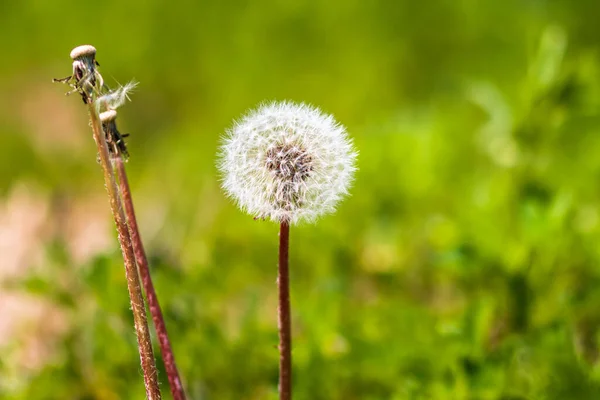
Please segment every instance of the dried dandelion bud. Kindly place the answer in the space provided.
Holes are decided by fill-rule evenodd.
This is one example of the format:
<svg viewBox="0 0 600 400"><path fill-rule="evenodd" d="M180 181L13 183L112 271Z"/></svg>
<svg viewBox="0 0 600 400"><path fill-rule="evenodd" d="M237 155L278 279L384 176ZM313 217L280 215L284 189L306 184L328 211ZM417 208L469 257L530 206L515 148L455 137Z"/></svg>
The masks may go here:
<svg viewBox="0 0 600 400"><path fill-rule="evenodd" d="M110 155L113 156L122 155L126 160L129 156L124 139L124 138L129 136L129 134L122 134L117 130L116 122L117 112L114 110L109 110L100 114L99 117L102 123L102 127L105 134L107 144Z"/></svg>
<svg viewBox="0 0 600 400"><path fill-rule="evenodd" d="M233 198L242 209L258 218L268 218L276 222L296 223L302 221L313 221L321 215L333 212L337 204L347 193L353 178L357 153L343 126L337 123L332 117L309 105L283 102L264 105L246 115L228 131L221 149L218 167L222 174L222 186L229 197Z"/></svg>
<svg viewBox="0 0 600 400"><path fill-rule="evenodd" d="M53 81L67 84L74 89L66 94L68 95L77 92L81 94L84 104L93 101L94 95L99 94L104 84L103 78L96 68L99 65L95 58L96 50L92 45L83 45L75 48L71 51L70 56L73 60L72 66L73 70L72 75L65 78L55 79Z"/></svg>
<svg viewBox="0 0 600 400"><path fill-rule="evenodd" d="M75 48L71 51L70 56L73 60L73 76L78 86L89 96L96 90L97 92L104 84L102 77L96 68L98 64L95 58L96 54L96 48L90 45L83 45Z"/></svg>

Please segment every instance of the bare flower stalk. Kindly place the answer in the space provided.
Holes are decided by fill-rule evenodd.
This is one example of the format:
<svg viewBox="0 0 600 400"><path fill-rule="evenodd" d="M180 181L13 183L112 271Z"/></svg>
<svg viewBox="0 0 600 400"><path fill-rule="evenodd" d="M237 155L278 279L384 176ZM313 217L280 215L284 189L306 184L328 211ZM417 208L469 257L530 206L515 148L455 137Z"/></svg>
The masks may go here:
<svg viewBox="0 0 600 400"><path fill-rule="evenodd" d="M161 400L161 395L158 382L158 377L146 315L142 293L132 245L126 219L120 199L114 173L111 164L106 140L96 108L91 97L87 97L87 102L94 139L97 145L101 165L112 211L117 229L125 266L127 284L134 318L134 323L144 378L147 400Z"/></svg>
<svg viewBox="0 0 600 400"><path fill-rule="evenodd" d="M135 214L131 193L123 160L121 154L118 154L112 158L117 171L121 196L124 206L134 253L140 275L153 321L156 330L163 359L172 395L174 400L186 400L186 395L179 374L160 305L154 288L149 269L149 265L139 231Z"/></svg>
<svg viewBox="0 0 600 400"><path fill-rule="evenodd" d="M278 281L279 295L278 320L279 336L280 367L279 386L280 400L291 400L292 396L291 389L292 377L291 334L291 312L289 290L289 224L286 222L280 222L279 245Z"/></svg>

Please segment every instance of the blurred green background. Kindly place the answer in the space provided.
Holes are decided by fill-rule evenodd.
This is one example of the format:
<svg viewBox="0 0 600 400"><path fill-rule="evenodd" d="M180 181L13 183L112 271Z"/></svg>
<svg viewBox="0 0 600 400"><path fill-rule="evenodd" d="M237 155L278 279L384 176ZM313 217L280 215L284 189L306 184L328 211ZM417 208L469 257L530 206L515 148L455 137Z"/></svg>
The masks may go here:
<svg viewBox="0 0 600 400"><path fill-rule="evenodd" d="M136 79L140 84L130 103L119 111L121 132L129 132L129 172L140 224L179 366L191 399L276 399L278 368L276 309L277 226L247 217L222 195L214 162L220 135L240 115L263 100L290 100L314 103L346 125L359 151L359 170L352 193L335 214L291 231L291 267L294 338L294 393L297 400L503 399L600 399L600 33L598 0L311 1L198 2L190 1L19 2L7 0L0 3L0 305L0 399L143 399L144 393L121 258L84 105L78 96L64 97L67 88L50 80L71 73L70 49L81 44L95 44L103 76L110 86ZM170 398L163 369L163 397Z"/></svg>

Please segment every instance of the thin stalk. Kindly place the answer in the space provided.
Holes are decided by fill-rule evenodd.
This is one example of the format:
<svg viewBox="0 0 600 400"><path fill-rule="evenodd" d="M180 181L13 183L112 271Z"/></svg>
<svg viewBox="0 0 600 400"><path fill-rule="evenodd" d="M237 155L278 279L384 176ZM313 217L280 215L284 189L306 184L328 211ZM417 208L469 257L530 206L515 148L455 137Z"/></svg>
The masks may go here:
<svg viewBox="0 0 600 400"><path fill-rule="evenodd" d="M291 317L289 287L289 224L282 221L280 225L279 242L278 284L279 294L278 321L279 332L280 370L279 384L280 400L291 400L292 396L291 391L292 371L291 348Z"/></svg>
<svg viewBox="0 0 600 400"><path fill-rule="evenodd" d="M160 348L172 395L174 400L185 400L186 396L176 364L174 355L169 338L162 312L150 274L148 261L146 255L139 231L135 214L131 193L122 156L118 155L112 159L116 167L119 183L119 187L124 206L136 261L150 311L159 341Z"/></svg>
<svg viewBox="0 0 600 400"><path fill-rule="evenodd" d="M127 284L129 293L140 357L144 378L147 400L160 400L161 396L157 378L157 371L146 316L146 312L132 246L125 216L119 196L114 173L111 165L105 136L101 126L98 114L92 101L87 101L93 134L98 150L106 187L109 197L110 204L118 232L118 236L124 260Z"/></svg>

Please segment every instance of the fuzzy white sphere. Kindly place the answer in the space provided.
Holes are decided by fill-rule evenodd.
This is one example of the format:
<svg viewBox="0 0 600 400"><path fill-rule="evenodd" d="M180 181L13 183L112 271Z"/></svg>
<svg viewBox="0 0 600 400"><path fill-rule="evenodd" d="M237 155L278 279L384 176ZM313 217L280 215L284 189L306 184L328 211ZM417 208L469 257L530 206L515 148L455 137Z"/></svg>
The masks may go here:
<svg viewBox="0 0 600 400"><path fill-rule="evenodd" d="M304 104L296 104L289 102L276 102L263 105L247 114L228 131L221 149L218 166L222 176L222 186L228 196L235 200L241 209L258 218L267 218L277 222L286 222L292 224L302 221L313 221L320 216L334 211L337 204L347 193L353 179L357 154L343 126L336 122L332 116L323 113L317 108Z"/></svg>

